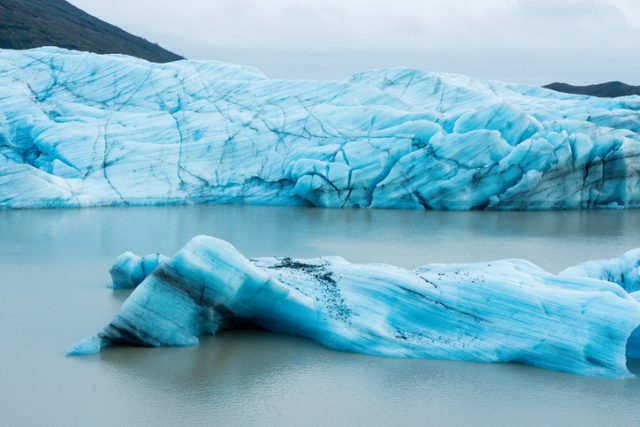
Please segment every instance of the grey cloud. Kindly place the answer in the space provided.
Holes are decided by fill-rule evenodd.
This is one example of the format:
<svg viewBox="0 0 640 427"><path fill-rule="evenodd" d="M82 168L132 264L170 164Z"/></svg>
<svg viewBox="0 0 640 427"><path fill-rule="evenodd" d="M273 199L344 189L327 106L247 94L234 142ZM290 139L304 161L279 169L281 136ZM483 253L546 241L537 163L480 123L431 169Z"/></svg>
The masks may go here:
<svg viewBox="0 0 640 427"><path fill-rule="evenodd" d="M432 71L452 71L480 77L538 84L556 80L584 83L616 79L640 84L640 62L636 44L640 37L640 3L636 0L397 0L393 1L357 0L213 0L184 0L177 2L166 0L70 0L76 5L99 17L189 57L201 59L213 59L255 65L271 76L291 78L345 78L349 73L365 68L396 66L410 66Z"/></svg>

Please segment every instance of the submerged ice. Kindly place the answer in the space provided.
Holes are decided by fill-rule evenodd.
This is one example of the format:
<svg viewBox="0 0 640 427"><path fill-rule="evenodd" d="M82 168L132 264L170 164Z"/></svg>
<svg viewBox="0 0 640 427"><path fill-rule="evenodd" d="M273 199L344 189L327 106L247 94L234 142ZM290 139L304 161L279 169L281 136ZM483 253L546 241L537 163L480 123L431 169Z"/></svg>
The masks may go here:
<svg viewBox="0 0 640 427"><path fill-rule="evenodd" d="M458 75L427 73L410 69L373 70L355 74L345 81L270 80L257 69L209 61L180 61L164 65L118 55L99 55L47 48L22 51L0 50L0 208L188 203L239 203L423 209L526 209L640 206L640 97L605 99L563 94L535 87L474 79Z"/></svg>
<svg viewBox="0 0 640 427"><path fill-rule="evenodd" d="M140 282L111 323L96 335L79 342L68 350L71 355L92 354L109 345L168 346L197 345L201 336L239 327L252 327L309 338L331 349L392 357L434 358L488 362L517 362L539 367L586 375L620 378L632 376L626 366L626 357L640 357L640 294L629 294L616 283L587 277L558 276L547 272L524 260L510 260L473 264L431 264L411 271L385 264L353 264L339 257L310 259L272 258L247 259L229 243L207 236L197 236L171 258L144 257L159 261L154 271L141 268L144 259L128 253L118 258L112 271L119 271L113 282L130 283ZM128 270L134 277L128 282L124 279Z"/></svg>

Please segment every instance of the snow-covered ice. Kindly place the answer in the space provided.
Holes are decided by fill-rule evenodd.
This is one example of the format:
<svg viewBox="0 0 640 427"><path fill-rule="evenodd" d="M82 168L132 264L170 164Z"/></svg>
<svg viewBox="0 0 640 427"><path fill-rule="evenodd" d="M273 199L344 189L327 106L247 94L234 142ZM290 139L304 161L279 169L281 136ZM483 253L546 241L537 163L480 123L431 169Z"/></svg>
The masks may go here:
<svg viewBox="0 0 640 427"><path fill-rule="evenodd" d="M472 264L430 264L411 271L385 264L353 264L339 257L310 259L272 258L247 259L228 242L206 236L197 236L172 257L159 264L135 289L111 323L99 333L72 346L68 354L76 355L96 353L105 346L122 344L145 346L185 346L198 344L199 337L238 327L253 327L309 338L331 349L392 357L434 358L488 362L517 362L544 368L586 375L619 378L633 376L626 368L626 357L640 357L640 293L631 295L616 283L584 277L567 277L551 274L524 260L509 260ZM116 261L116 265L126 265L134 256L126 253ZM121 268L135 273L139 280L140 268Z"/></svg>
<svg viewBox="0 0 640 427"><path fill-rule="evenodd" d="M360 72L343 81L273 80L254 68L209 61L181 61L160 65L121 55L100 55L50 48L22 51L0 50L0 208L191 203L234 203L425 209L532 209L640 206L640 97L605 99L563 94L532 86L477 80L460 75L428 73L411 69L389 69Z"/></svg>

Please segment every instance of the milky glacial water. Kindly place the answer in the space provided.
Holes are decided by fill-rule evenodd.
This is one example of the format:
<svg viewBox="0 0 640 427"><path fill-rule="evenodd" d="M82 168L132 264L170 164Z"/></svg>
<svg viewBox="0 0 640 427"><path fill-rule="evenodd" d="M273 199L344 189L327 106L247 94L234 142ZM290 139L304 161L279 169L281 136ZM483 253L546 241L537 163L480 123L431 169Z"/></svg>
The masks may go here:
<svg viewBox="0 0 640 427"><path fill-rule="evenodd" d="M384 262L411 268L427 263L484 261L501 258L525 258L553 272L589 259L617 256L634 247L640 247L640 211L498 212L431 212L232 206L160 207L0 211L0 426L272 425L569 426L640 426L640 380L593 379L511 364L491 364L382 358L329 351L307 340L254 331L231 332L204 339L199 347L158 349L112 348L95 357L69 358L63 354L68 345L101 329L117 311L127 293L108 290L108 269L116 255L128 249L138 253L161 252L170 255L196 234L210 234L230 241L248 256L303 256L340 255L354 262ZM631 369L640 375L640 363L630 362Z"/></svg>

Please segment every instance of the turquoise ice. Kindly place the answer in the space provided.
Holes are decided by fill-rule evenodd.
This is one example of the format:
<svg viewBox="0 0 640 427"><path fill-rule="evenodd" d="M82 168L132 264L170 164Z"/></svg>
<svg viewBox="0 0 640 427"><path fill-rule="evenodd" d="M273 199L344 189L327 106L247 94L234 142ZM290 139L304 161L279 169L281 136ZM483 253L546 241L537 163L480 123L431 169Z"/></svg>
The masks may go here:
<svg viewBox="0 0 640 427"><path fill-rule="evenodd" d="M165 261L169 258L158 253L146 255L142 257L130 252L125 252L117 258L109 272L112 277L112 289L132 289L136 287L150 274L155 270L160 263Z"/></svg>
<svg viewBox="0 0 640 427"><path fill-rule="evenodd" d="M184 60L167 64L154 64L128 56L82 53L49 47L24 51L0 50L0 208L201 203L233 203L423 209L536 209L640 206L640 97L605 99L563 94L531 86L479 80L459 75L428 73L411 69L368 70L341 81L270 80L257 69L217 62Z"/></svg>
<svg viewBox="0 0 640 427"><path fill-rule="evenodd" d="M569 268L559 273L561 276L570 277L589 277L616 283L629 292L635 292L640 291L640 247L627 252L620 257L606 260L599 260L589 261Z"/></svg>
<svg viewBox="0 0 640 427"><path fill-rule="evenodd" d="M251 327L309 338L331 349L390 357L432 358L488 362L517 362L539 367L585 375L619 378L632 377L626 366L627 357L640 357L640 295L628 293L616 283L585 277L563 277L549 273L526 261L508 260L474 264L430 264L411 271L385 264L353 264L339 257L309 259L271 258L247 259L228 242L206 236L197 236L171 258L164 261L135 288L111 323L99 333L72 346L69 355L93 354L110 345L167 346L197 345L200 337L239 327ZM115 265L127 265L130 255L119 257Z"/></svg>

